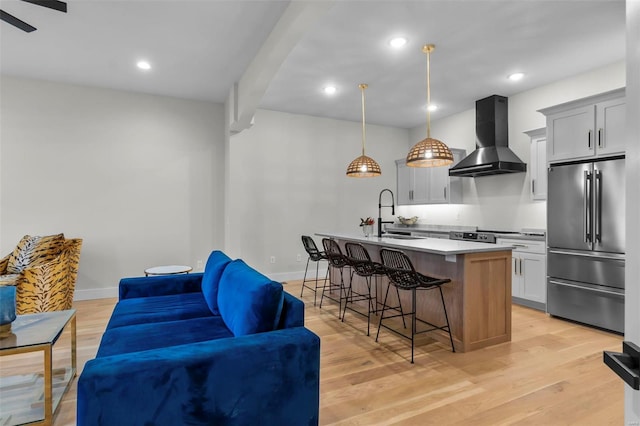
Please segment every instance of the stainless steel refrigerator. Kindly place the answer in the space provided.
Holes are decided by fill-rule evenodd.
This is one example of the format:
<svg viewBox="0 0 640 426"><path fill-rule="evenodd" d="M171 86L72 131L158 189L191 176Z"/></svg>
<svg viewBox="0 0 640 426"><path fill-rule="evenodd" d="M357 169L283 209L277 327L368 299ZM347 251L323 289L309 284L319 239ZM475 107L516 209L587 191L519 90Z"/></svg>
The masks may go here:
<svg viewBox="0 0 640 426"><path fill-rule="evenodd" d="M622 333L624 329L624 300L625 234L625 158L615 158L599 161L550 165L548 173L547 223L548 227L547 272L547 312L553 315Z"/></svg>

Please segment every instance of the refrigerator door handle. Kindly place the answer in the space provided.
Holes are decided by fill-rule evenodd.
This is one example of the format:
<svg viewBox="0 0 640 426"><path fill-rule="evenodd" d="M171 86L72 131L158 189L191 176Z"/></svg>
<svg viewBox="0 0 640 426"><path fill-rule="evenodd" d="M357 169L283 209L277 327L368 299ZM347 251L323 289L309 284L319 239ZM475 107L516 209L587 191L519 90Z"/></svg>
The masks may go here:
<svg viewBox="0 0 640 426"><path fill-rule="evenodd" d="M594 241L597 243L601 242L601 226L602 204L602 174L601 170L595 170L595 201L594 205L595 209L595 216L594 220L595 224L595 232Z"/></svg>
<svg viewBox="0 0 640 426"><path fill-rule="evenodd" d="M567 282L556 280L549 278L548 283L554 284L567 287L588 291L592 292L605 294L616 297L620 298L624 298L624 291L611 291L603 289L599 286L586 284L579 285L573 284Z"/></svg>
<svg viewBox="0 0 640 426"><path fill-rule="evenodd" d="M598 252L582 251L560 250L553 248L549 248L547 252L549 254L555 254L564 255L585 257L592 258L604 259L608 260L625 261L625 254L612 253Z"/></svg>
<svg viewBox="0 0 640 426"><path fill-rule="evenodd" d="M584 239L585 243L592 243L591 234L591 219L592 219L591 215L592 211L590 205L591 207L591 184L592 176L589 170L584 170L584 182L583 205L583 210L584 218L583 223Z"/></svg>

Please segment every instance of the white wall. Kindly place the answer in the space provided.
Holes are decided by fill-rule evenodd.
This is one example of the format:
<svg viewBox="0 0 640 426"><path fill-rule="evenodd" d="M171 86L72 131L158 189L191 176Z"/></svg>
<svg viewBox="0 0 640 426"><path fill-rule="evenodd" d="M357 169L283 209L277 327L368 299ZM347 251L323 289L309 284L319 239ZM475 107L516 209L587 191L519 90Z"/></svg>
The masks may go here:
<svg viewBox="0 0 640 426"><path fill-rule="evenodd" d="M302 278L306 257L301 241L301 234L312 235L320 247L321 238L314 236L314 232L361 232L360 218L378 216L378 194L384 188L391 188L395 194L396 178L395 159L406 155L408 130L367 125L366 154L380 163L382 176L368 179L348 178L345 174L347 165L361 153L361 123L319 118L264 110L258 110L253 127L230 138L230 198L229 237L227 243L230 255L243 258L252 266L274 278L283 279ZM389 209L385 209L386 220L391 219ZM275 256L276 264L270 264L270 256ZM296 254L301 254L301 262L296 261Z"/></svg>
<svg viewBox="0 0 640 426"><path fill-rule="evenodd" d="M377 216L377 195L383 187L396 191L395 159L404 157L410 146L424 137L424 126L409 130L367 125L367 153L382 165L383 177L356 180L345 176L346 165L360 154L361 123L258 110L253 127L231 138L225 150L224 109L221 105L7 77L2 77L0 152L0 254L9 253L22 235L63 232L70 237L84 237L77 297L84 298L113 295L119 277L138 275L148 266L181 262L195 267L214 248L224 248L231 256L244 258L249 264L279 280L299 277L306 259L299 235L324 231L359 232L359 217ZM518 229L525 227L545 228L545 202L529 201L529 173L465 179L465 204L452 206L417 206L397 208L396 215L421 217L421 223L474 225ZM525 162L529 162L529 138L521 132L544 126L544 117L535 110L625 85L625 65L620 63L510 97L510 146ZM459 149L474 150L474 108L433 123L432 135Z"/></svg>
<svg viewBox="0 0 640 426"><path fill-rule="evenodd" d="M116 286L121 277L143 275L144 268L165 264L188 264L195 268L199 259L205 260L211 250L223 246L224 114L222 105L2 76L1 82L0 183L0 254L8 254L24 234L39 235L64 232L66 236L84 238L76 295L77 299L117 295Z"/></svg>
<svg viewBox="0 0 640 426"><path fill-rule="evenodd" d="M640 346L640 282L638 278L640 274L640 224L637 220L640 216L640 163L640 123L638 119L640 115L640 0L626 2L627 54L627 87L626 91L627 103L627 140L626 163L627 179L626 192L626 228L627 258L625 272L625 339ZM629 426L640 424L640 392L621 384L625 389L625 424Z"/></svg>
<svg viewBox="0 0 640 426"><path fill-rule="evenodd" d="M546 228L546 202L530 200L530 172L521 173L473 178L463 178L464 196L464 204L458 205L414 206L401 207L399 214L405 216L418 216L421 224L469 225L490 228L519 230L523 228ZM536 110L625 86L625 62L620 62L599 69L509 97L509 146L529 167L530 159L530 138L522 132L545 127L545 117ZM455 148L464 148L469 153L475 149L475 104L467 111L432 122L432 136ZM424 138L425 132L424 125L411 130L409 146Z"/></svg>

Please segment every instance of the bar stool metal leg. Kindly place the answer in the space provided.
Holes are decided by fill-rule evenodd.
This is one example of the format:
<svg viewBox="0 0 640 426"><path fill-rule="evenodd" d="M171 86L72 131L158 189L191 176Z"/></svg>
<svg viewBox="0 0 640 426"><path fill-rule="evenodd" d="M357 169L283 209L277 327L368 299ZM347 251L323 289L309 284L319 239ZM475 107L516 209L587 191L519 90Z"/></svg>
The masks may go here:
<svg viewBox="0 0 640 426"><path fill-rule="evenodd" d="M383 248L380 252L389 280L389 285L393 285L397 290L411 290L411 313L401 312L401 315L385 316L385 311L393 308L388 306L388 298L389 286L386 291L376 339L377 342L380 330L383 327L411 341L411 363L414 363L415 341L415 335L440 330L448 333L452 351L455 352L450 324L442 289L442 285L452 281L447 278L434 278L416 272L409 258L401 251ZM436 325L417 317L417 290L434 290L438 288L445 318L445 325ZM411 332L410 337L384 324L383 320L390 318L405 315L411 315ZM418 322L430 327L425 329L418 331L417 326Z"/></svg>
<svg viewBox="0 0 640 426"><path fill-rule="evenodd" d="M441 299L445 317L446 323L446 327L449 334L452 350L455 354L455 347L453 342L451 330L450 325L448 318L446 307L441 286L437 286L440 292Z"/></svg>
<svg viewBox="0 0 640 426"><path fill-rule="evenodd" d="M301 289L300 296L301 298L303 295L305 287L306 288L314 292L314 306L316 306L319 277L319 262L327 259L324 252L319 251L313 239L309 236L302 235L302 241L305 249L308 254L308 257ZM310 260L316 262L316 275L315 280L307 280L308 268ZM314 281L314 287L306 284ZM326 282L326 275L325 277L325 284Z"/></svg>
<svg viewBox="0 0 640 426"><path fill-rule="evenodd" d="M343 268L337 268L330 265L329 268L333 268L338 269L340 273L340 284L334 284L331 279L328 268L327 276L329 283L327 287L327 279L325 279L324 284L322 288L322 292L319 307L322 308L324 298L327 290L330 294L332 290L338 289L339 294L338 299L334 299L329 296L326 296L339 303L338 318L341 319L342 307L343 293L344 289Z"/></svg>
<svg viewBox="0 0 640 426"><path fill-rule="evenodd" d="M307 265L305 269L305 272L301 289L300 296L302 298L305 287L306 288L314 292L314 306L316 306L317 300L317 292L320 287L318 284L319 282L319 261L315 261L316 265L316 275L315 280L306 280L308 269L309 262L311 261L310 256L307 261ZM311 282L314 282L316 286L312 287L309 286L306 284ZM324 280L326 282L328 274L328 268Z"/></svg>

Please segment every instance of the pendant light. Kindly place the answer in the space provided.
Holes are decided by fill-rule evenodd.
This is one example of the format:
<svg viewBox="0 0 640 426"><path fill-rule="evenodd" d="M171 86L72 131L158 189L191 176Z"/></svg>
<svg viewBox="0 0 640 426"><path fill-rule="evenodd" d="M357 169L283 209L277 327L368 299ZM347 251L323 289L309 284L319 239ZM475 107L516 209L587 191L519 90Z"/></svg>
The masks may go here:
<svg viewBox="0 0 640 426"><path fill-rule="evenodd" d="M365 96L364 92L368 85L366 84L361 84L358 86L361 90L362 106L362 155L358 157L350 163L345 174L349 177L375 177L381 175L381 170L379 164L371 158L365 155L365 141L366 137L365 124Z"/></svg>
<svg viewBox="0 0 640 426"><path fill-rule="evenodd" d="M431 44L423 45L422 51L427 55L427 138L419 142L414 145L407 156L406 161L407 166L414 167L431 167L446 166L453 163L453 157L452 153L445 143L431 137L430 132L430 115L431 111L430 86L430 54L435 49L435 45Z"/></svg>

